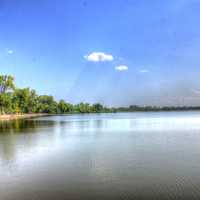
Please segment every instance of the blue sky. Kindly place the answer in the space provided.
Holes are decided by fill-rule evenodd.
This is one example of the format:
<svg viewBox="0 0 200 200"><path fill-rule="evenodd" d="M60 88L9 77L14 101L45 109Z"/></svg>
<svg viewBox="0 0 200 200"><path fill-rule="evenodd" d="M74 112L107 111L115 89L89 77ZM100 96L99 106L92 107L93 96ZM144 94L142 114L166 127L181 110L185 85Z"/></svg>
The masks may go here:
<svg viewBox="0 0 200 200"><path fill-rule="evenodd" d="M98 101L104 104L117 106L134 104L143 105L200 105L200 28L199 24L200 18L200 0L170 0L166 1L156 0L100 0L0 0L0 72L4 74L11 74L15 76L17 85L21 87L30 87L36 89L39 94L52 94L58 99L63 99L75 103L82 101L93 103Z"/></svg>

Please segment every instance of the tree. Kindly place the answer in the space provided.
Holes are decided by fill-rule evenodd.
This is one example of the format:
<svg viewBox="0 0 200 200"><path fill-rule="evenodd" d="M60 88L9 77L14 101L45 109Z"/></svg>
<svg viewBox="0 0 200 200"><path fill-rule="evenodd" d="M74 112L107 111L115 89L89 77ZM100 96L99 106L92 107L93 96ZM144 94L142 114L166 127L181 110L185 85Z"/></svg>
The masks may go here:
<svg viewBox="0 0 200 200"><path fill-rule="evenodd" d="M4 93L0 94L0 112L1 114L10 113L12 112L12 97L10 93Z"/></svg>
<svg viewBox="0 0 200 200"><path fill-rule="evenodd" d="M14 78L13 76L7 75L0 75L0 94L5 93L9 90L13 90L15 89Z"/></svg>
<svg viewBox="0 0 200 200"><path fill-rule="evenodd" d="M75 105L73 105L64 101L65 100L60 100L58 104L54 99L53 96L44 95L38 96L36 93L36 91L29 88L24 88L20 89L15 87L14 80L13 76L7 75L0 75L0 112L1 114L8 113L50 113L54 114L59 113L67 113L71 112L80 113L85 113L106 112L110 112L114 109L107 108L98 103L93 105L91 105L88 103L82 103Z"/></svg>
<svg viewBox="0 0 200 200"><path fill-rule="evenodd" d="M90 104L86 103L81 103L77 105L76 106L76 111L80 113L88 113L92 112L92 106L91 108Z"/></svg>
<svg viewBox="0 0 200 200"><path fill-rule="evenodd" d="M38 103L37 112L42 113L50 113L54 114L57 113L58 109L56 108L58 107L57 103L54 99L53 96L43 95L41 96L39 96L38 99Z"/></svg>
<svg viewBox="0 0 200 200"><path fill-rule="evenodd" d="M94 112L102 112L103 110L103 106L99 103L97 103L93 105L94 109Z"/></svg>
<svg viewBox="0 0 200 200"><path fill-rule="evenodd" d="M26 88L22 89L16 89L13 94L13 103L14 107L13 110L17 110L22 112L23 113L31 113L36 112L37 108L37 96L35 90L31 90L30 88Z"/></svg>
<svg viewBox="0 0 200 200"><path fill-rule="evenodd" d="M11 76L4 75L0 75L0 112L1 114L8 113L12 112L12 96L10 92L9 94L9 90L14 90L15 87L14 82L14 78Z"/></svg>
<svg viewBox="0 0 200 200"><path fill-rule="evenodd" d="M73 105L68 103L63 100L60 100L58 104L58 107L59 113L63 113L61 114L72 112L73 110Z"/></svg>

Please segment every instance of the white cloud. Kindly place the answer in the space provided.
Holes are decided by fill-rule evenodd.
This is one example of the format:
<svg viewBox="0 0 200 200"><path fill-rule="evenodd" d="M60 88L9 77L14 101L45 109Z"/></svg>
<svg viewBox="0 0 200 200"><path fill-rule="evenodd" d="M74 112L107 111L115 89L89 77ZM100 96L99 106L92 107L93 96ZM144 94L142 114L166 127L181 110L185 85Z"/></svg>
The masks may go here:
<svg viewBox="0 0 200 200"><path fill-rule="evenodd" d="M8 50L7 53L9 54L13 54L13 50Z"/></svg>
<svg viewBox="0 0 200 200"><path fill-rule="evenodd" d="M104 62L113 61L114 59L112 55L111 54L107 54L103 52L92 52L91 54L84 56L85 59L92 62Z"/></svg>
<svg viewBox="0 0 200 200"><path fill-rule="evenodd" d="M116 66L115 69L115 70L120 71L127 71L128 70L128 66L124 65L118 65L120 66Z"/></svg>
<svg viewBox="0 0 200 200"><path fill-rule="evenodd" d="M143 73L148 73L150 71L146 69L143 69L138 72Z"/></svg>
<svg viewBox="0 0 200 200"><path fill-rule="evenodd" d="M200 90L196 89L192 89L192 92L195 94L200 95Z"/></svg>

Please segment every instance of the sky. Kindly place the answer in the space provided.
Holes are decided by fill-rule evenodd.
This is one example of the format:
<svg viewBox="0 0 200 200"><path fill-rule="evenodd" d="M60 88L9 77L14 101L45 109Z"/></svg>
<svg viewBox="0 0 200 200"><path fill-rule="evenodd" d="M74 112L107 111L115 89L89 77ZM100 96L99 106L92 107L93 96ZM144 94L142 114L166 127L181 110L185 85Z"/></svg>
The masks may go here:
<svg viewBox="0 0 200 200"><path fill-rule="evenodd" d="M200 28L199 24L200 18L200 0L169 0L165 1L155 0L74 0L0 0L0 74L10 74L14 76L18 87L31 87L41 94L53 95L57 100L62 99L72 103L87 102L92 103L99 102L106 105L113 106L144 105L200 105Z"/></svg>

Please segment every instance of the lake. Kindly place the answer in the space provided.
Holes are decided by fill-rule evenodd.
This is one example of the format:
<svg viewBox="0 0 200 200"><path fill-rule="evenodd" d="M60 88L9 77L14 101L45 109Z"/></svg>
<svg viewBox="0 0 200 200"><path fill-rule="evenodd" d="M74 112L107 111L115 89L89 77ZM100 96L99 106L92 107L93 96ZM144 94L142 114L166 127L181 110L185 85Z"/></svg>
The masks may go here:
<svg viewBox="0 0 200 200"><path fill-rule="evenodd" d="M0 200L48 200L67 199L71 200L75 199L79 200L106 200L123 199L127 200L138 199L200 199L200 112L148 112L101 114L88 114L44 117L26 120L21 120L9 122L0 122Z"/></svg>

